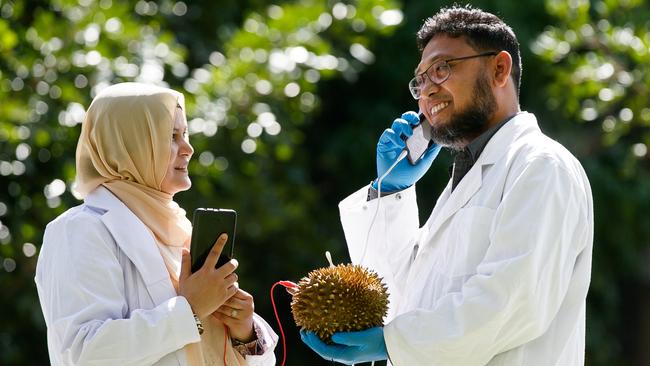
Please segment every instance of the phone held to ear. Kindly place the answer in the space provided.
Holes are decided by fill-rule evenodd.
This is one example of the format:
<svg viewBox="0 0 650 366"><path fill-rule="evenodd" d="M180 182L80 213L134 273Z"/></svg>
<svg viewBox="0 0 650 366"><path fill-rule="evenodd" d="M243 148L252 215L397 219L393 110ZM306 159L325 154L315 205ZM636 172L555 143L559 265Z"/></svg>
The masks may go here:
<svg viewBox="0 0 650 366"><path fill-rule="evenodd" d="M408 152L407 156L410 163L414 165L420 160L429 147L433 144L432 137L431 127L423 113L419 112L420 123L413 128L413 135L406 139L406 148Z"/></svg>
<svg viewBox="0 0 650 366"><path fill-rule="evenodd" d="M227 233L228 239L214 268L218 268L229 261L233 256L237 216L236 211L229 209L201 208L197 208L194 212L192 221L193 227L191 240L192 274L201 268L218 237L223 233Z"/></svg>

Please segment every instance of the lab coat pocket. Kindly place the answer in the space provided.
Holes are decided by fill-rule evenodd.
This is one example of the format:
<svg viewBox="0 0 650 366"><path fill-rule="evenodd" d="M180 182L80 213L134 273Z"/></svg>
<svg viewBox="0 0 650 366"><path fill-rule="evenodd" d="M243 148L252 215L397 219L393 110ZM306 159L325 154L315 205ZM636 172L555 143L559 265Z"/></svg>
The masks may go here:
<svg viewBox="0 0 650 366"><path fill-rule="evenodd" d="M477 206L473 206L460 209L452 216L449 223L444 230L443 239L443 245L440 246L440 252L435 254L438 260L437 270L446 276L453 277L471 275L475 273L478 266L484 257L490 242L490 234L495 212L495 210L487 207Z"/></svg>

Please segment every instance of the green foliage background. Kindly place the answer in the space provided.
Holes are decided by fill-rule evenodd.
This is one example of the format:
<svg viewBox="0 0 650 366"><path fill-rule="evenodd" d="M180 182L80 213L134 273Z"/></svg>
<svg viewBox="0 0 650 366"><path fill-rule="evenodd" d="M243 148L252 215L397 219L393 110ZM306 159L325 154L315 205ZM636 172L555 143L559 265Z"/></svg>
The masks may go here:
<svg viewBox="0 0 650 366"><path fill-rule="evenodd" d="M402 111L417 108L405 87L419 58L413 35L424 19L449 1L358 0L354 1L304 0L278 2L267 0L128 1L106 0L0 0L0 290L0 365L47 364L45 328L32 279L45 224L79 202L70 192L74 176L74 152L84 111L99 89L114 82L137 80L167 85L186 94L192 141L196 152L190 167L194 188L176 197L189 213L198 206L235 207L240 217L236 254L240 261L240 284L256 296L257 311L273 324L268 288L279 279L297 280L310 270L325 264L324 251L331 250L336 262L348 261L336 205L339 200L374 178L374 146L381 131ZM592 182L596 214L593 279L588 304L587 365L650 365L647 347L650 340L650 218L644 214L650 205L649 171L650 119L649 30L650 6L641 0L540 0L507 3L485 0L470 2L503 17L520 38L524 66L521 108L536 113L545 131L568 147L583 163ZM289 314L288 295L278 289L275 296L288 339L288 364L327 364L301 345ZM450 155L443 152L418 187L421 217L427 217L446 180Z"/></svg>

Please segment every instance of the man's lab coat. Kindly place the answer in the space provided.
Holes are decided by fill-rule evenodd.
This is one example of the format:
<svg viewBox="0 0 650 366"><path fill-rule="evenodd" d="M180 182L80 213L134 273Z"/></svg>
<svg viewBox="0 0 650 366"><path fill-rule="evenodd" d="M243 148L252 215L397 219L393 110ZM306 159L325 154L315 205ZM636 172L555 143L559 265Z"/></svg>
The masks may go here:
<svg viewBox="0 0 650 366"><path fill-rule="evenodd" d="M199 342L200 338L190 305L184 297L177 296L158 248L150 231L124 204L105 188L100 187L86 197L84 204L69 210L48 225L39 257L35 278L41 304L47 327L48 348L52 365L188 365L183 347L189 343ZM254 320L261 329L269 348L263 356L245 356L249 365L275 365L273 349L278 338L268 324L256 314Z"/></svg>
<svg viewBox="0 0 650 366"><path fill-rule="evenodd" d="M339 208L351 258L379 272L389 287L391 303L384 334L390 360L395 366L485 366L571 366L584 365L585 301L590 280L593 234L592 196L588 180L581 165L565 148L541 133L534 115L523 112L505 124L491 139L473 167L452 192L450 182L440 196L428 221L420 228L414 187L383 198L364 250L369 229L378 204L378 199L366 202L367 186L340 202Z"/></svg>

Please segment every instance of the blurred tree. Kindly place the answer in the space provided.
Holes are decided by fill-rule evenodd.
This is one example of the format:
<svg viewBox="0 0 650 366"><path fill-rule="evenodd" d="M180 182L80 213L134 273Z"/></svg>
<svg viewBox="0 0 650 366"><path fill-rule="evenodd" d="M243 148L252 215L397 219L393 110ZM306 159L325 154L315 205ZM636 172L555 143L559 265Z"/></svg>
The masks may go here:
<svg viewBox="0 0 650 366"><path fill-rule="evenodd" d="M92 97L110 83L134 80L171 86L186 93L192 138L198 154L190 167L196 187L178 198L188 210L201 206L234 207L241 215L237 255L243 263L240 274L242 285L258 296L258 309L267 319L272 319L266 295L271 283L281 276L296 279L324 261L313 254L336 242L334 251L343 252L342 243L325 236L317 222L322 213L318 189L309 176L310 157L303 143L310 112L318 107L317 82L334 77L352 78L374 58L369 48L378 36L390 34L403 19L397 3L391 0L360 0L344 4L319 0L305 0L278 5L263 1L186 3L171 1L54 0L50 1L0 2L0 146L0 228L1 302L6 305L0 329L0 364L46 364L44 326L33 284L35 262L45 224L66 209L79 203L73 196L74 152L81 122ZM284 318L289 319L285 293Z"/></svg>
<svg viewBox="0 0 650 366"><path fill-rule="evenodd" d="M0 155L0 286L3 290L0 299L4 310L0 322L0 364L47 364L44 325L33 282L35 263L45 224L66 209L79 203L69 191L74 177L74 154L79 127L92 96L103 87L115 82L133 80L161 82L165 68L181 63L185 52L168 30L161 29L161 20L180 12L178 3L164 2L159 5L153 2L71 1L0 1Z"/></svg>
<svg viewBox="0 0 650 366"><path fill-rule="evenodd" d="M257 295L257 307L261 314L272 320L267 293L273 283L281 279L298 279L312 269L325 265L324 251L329 248L339 261L348 261L336 213L336 203L324 201L323 192L329 182L315 179L312 172L319 169L319 156L313 153L319 141L312 143L306 139L314 126L312 112L319 109L318 85L324 81L335 79L354 80L363 68L375 60L370 50L379 36L390 34L404 17L393 1L366 0L344 3L310 0L271 4L248 10L239 29L223 28L217 33L229 35L222 46L208 54L205 64L197 66L183 82L184 89L193 96L190 130L198 157L191 165L194 189L180 195L188 210L199 206L234 207L240 212L236 254L242 264L239 270L242 285ZM288 295L282 291L277 293L284 326L288 328L289 364L309 359L325 363L302 345L289 312Z"/></svg>
<svg viewBox="0 0 650 366"><path fill-rule="evenodd" d="M190 167L194 188L176 196L190 217L193 209L202 206L235 208L240 219L235 251L240 263L240 284L256 296L257 311L274 324L267 290L279 279L297 280L313 268L325 265L324 250L331 250L337 263L348 260L336 206L338 201L375 177L374 146L381 131L400 113L416 107L405 86L419 57L413 36L425 18L452 1L435 2L380 0L211 1L137 0L0 0L0 283L3 314L0 318L0 364L47 364L45 330L33 282L33 274L44 227L52 218L80 202L72 195L75 145L84 113L95 93L111 83L135 80L170 86L186 94L191 137L196 153ZM476 0L473 4L500 15L513 27L521 43L524 66L521 108L535 112L551 135L560 140L584 162L593 185L597 218L593 284L588 313L588 364L593 365L628 365L636 361L631 355L648 347L634 346L644 336L627 330L626 323L638 320L650 286L648 256L649 221L640 214L649 201L648 162L648 76L643 64L648 62L648 5L639 0L570 1L544 0L506 3L494 0ZM289 311L289 295L276 289L276 299L288 339L290 364L328 365L299 342ZM450 155L443 152L418 188L421 217L427 217L446 181Z"/></svg>
<svg viewBox="0 0 650 366"><path fill-rule="evenodd" d="M650 5L642 0L568 1L547 1L547 12L555 17L557 25L548 27L532 44L532 49L550 66L541 70L548 79L546 106L556 122L554 128L562 131L562 141L581 158L588 172L594 193L596 229L594 251L594 268L588 310L588 365L650 365L650 357L647 350L650 339L647 328L637 326L639 319L650 319L650 220L644 213L650 204L650 155L647 150L650 143L650 90L650 75L648 71L650 34L647 20L650 16Z"/></svg>

